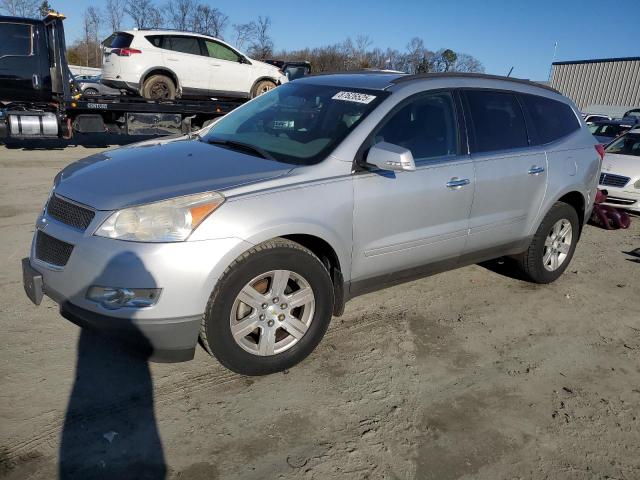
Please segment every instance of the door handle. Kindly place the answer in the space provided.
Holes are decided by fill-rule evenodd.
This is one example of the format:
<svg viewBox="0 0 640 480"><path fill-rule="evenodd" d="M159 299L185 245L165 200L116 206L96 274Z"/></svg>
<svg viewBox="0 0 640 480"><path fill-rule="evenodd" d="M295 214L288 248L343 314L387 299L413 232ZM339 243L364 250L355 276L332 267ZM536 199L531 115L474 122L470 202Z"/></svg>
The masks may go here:
<svg viewBox="0 0 640 480"><path fill-rule="evenodd" d="M210 63L211 66L219 67L221 65L218 63Z"/></svg>
<svg viewBox="0 0 640 480"><path fill-rule="evenodd" d="M453 177L446 185L447 187L453 189L458 189L469 184L471 180L467 179L458 179L457 177Z"/></svg>
<svg viewBox="0 0 640 480"><path fill-rule="evenodd" d="M33 74L32 77L32 83L34 88L38 89L39 87L39 78L37 74Z"/></svg>
<svg viewBox="0 0 640 480"><path fill-rule="evenodd" d="M541 166L537 166L533 165L528 171L528 174L533 175L537 175L544 172L545 170L545 168Z"/></svg>

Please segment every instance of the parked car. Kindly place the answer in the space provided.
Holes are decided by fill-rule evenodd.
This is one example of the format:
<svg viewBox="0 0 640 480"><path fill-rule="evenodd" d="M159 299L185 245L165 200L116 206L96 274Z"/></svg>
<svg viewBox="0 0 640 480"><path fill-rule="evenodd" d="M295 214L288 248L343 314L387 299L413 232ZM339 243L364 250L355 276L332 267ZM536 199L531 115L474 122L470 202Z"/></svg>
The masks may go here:
<svg viewBox="0 0 640 480"><path fill-rule="evenodd" d="M134 30L115 33L103 42L104 52L102 71L103 83L110 87L129 90L149 99L172 99L180 97L217 97L252 98L288 81L286 75L276 67L250 58L219 39L200 34L160 30Z"/></svg>
<svg viewBox="0 0 640 480"><path fill-rule="evenodd" d="M603 189L607 189L608 195L605 204L640 212L640 128L634 128L617 139L607 146L599 182Z"/></svg>
<svg viewBox="0 0 640 480"><path fill-rule="evenodd" d="M410 279L498 257L512 255L526 278L537 283L553 282L566 270L593 205L603 152L585 126L572 102L554 90L526 81L485 75L445 74L406 75L371 73L312 76L296 80L256 98L221 118L203 134L107 151L69 165L56 176L49 200L37 223L30 257L23 261L25 290L36 304L44 293L60 304L62 315L74 322L142 339L158 358L191 359L198 339L226 367L245 374L266 374L290 367L308 356L323 336L333 315L341 316L346 299Z"/></svg>
<svg viewBox="0 0 640 480"><path fill-rule="evenodd" d="M625 118L632 117L636 119L637 123L640 123L640 108L636 108L634 109L628 110L624 115Z"/></svg>
<svg viewBox="0 0 640 480"><path fill-rule="evenodd" d="M585 122L588 123L592 123L596 121L607 121L612 119L611 117L604 115L583 113L582 116Z"/></svg>
<svg viewBox="0 0 640 480"><path fill-rule="evenodd" d="M103 84L101 80L101 75L89 77L83 79L75 78L75 84L78 91L84 95L90 96L93 95L121 95L121 90L109 87Z"/></svg>
<svg viewBox="0 0 640 480"><path fill-rule="evenodd" d="M291 61L273 60L265 60L266 63L273 65L280 69L287 77L289 81L297 79L302 77L311 73L311 66L310 62L306 61Z"/></svg>
<svg viewBox="0 0 640 480"><path fill-rule="evenodd" d="M633 127L633 124L626 120L610 120L606 121L596 121L589 123L588 127L593 136L602 144L606 145L619 136L623 134Z"/></svg>

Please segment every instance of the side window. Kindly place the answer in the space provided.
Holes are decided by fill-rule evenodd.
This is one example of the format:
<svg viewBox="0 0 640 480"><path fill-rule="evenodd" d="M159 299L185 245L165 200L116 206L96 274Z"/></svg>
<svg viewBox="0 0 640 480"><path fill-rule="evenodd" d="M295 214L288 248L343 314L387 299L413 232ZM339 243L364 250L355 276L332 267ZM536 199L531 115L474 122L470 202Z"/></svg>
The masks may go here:
<svg viewBox="0 0 640 480"><path fill-rule="evenodd" d="M230 61L237 62L239 61L239 56L232 50L224 45L212 41L206 40L205 39L206 49L209 57Z"/></svg>
<svg viewBox="0 0 640 480"><path fill-rule="evenodd" d="M401 146L410 150L415 160L427 159L458 154L458 141L455 112L453 99L450 93L436 93L419 96L403 106L390 117L376 133L374 137L374 143L386 142Z"/></svg>
<svg viewBox="0 0 640 480"><path fill-rule="evenodd" d="M486 152L524 147L528 147L528 138L523 114L515 95L509 93L478 90L467 90L466 95L473 127L475 143L474 152Z"/></svg>
<svg viewBox="0 0 640 480"><path fill-rule="evenodd" d="M32 55L33 51L32 36L32 25L16 23L0 23L0 37L2 40L0 43L0 57L7 56L27 56Z"/></svg>
<svg viewBox="0 0 640 480"><path fill-rule="evenodd" d="M523 94L520 96L526 109L529 113L534 125L541 143L546 144L561 138L579 129L580 125L578 120L572 109L567 104L539 96ZM591 121L601 120L601 117L595 117Z"/></svg>
<svg viewBox="0 0 640 480"><path fill-rule="evenodd" d="M148 41L154 46L158 48L167 48L167 47L164 43L164 39L165 37L161 35L150 35L152 36L147 36L145 37L147 41Z"/></svg>
<svg viewBox="0 0 640 480"><path fill-rule="evenodd" d="M197 37L193 37L181 36L169 36L165 38L162 49L163 48L178 52L196 55L201 55L200 45Z"/></svg>

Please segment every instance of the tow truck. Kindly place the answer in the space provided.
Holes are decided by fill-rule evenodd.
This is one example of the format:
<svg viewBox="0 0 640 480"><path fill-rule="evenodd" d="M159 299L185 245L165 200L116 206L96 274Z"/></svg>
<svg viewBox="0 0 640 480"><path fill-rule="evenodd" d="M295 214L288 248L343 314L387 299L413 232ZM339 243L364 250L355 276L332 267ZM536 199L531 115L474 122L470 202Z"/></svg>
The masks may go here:
<svg viewBox="0 0 640 480"><path fill-rule="evenodd" d="M51 12L43 19L0 16L0 123L0 142L7 139L58 138L70 139L74 134L109 132L130 135L164 135L189 132L199 129L244 103L247 99L222 99L157 101L128 95L116 96L97 95L83 96L76 91L73 78L66 57L66 47L63 23L65 16L56 12Z"/></svg>

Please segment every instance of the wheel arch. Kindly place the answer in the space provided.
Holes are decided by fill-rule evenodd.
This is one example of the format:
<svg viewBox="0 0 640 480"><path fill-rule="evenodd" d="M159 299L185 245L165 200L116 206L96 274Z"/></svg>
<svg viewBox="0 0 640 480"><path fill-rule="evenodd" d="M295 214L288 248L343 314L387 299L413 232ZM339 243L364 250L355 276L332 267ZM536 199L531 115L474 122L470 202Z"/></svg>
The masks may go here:
<svg viewBox="0 0 640 480"><path fill-rule="evenodd" d="M567 204L573 207L578 215L579 225L580 234L585 222L586 200L584 196L580 191L576 190L572 190L565 193L558 197L553 203L562 202Z"/></svg>
<svg viewBox="0 0 640 480"><path fill-rule="evenodd" d="M254 245L277 238L284 238L295 242L308 249L318 257L328 270L333 283L335 300L334 307L334 316L339 316L344 312L345 296L345 269L348 265L348 258L345 258L344 250L340 248L341 243L337 237L329 232L323 231L318 227L311 225L298 225L283 229L268 229L244 240Z"/></svg>

